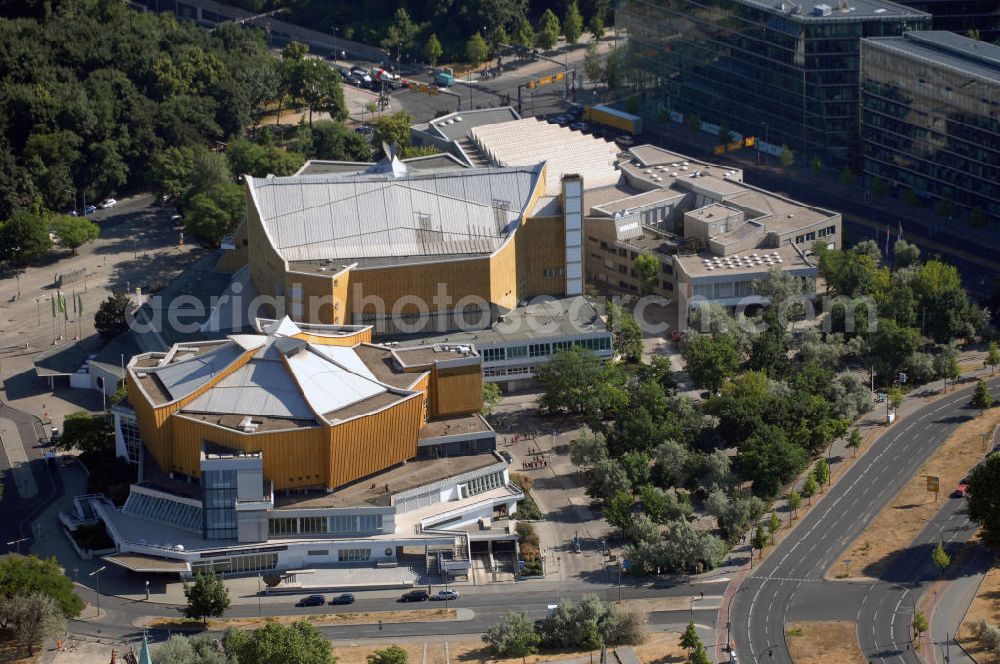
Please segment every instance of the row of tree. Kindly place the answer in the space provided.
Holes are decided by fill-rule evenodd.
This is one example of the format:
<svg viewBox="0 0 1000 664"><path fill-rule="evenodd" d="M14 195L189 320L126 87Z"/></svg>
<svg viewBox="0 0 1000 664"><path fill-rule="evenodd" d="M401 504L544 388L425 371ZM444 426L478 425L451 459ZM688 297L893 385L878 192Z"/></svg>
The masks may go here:
<svg viewBox="0 0 1000 664"><path fill-rule="evenodd" d="M43 639L58 637L65 633L67 619L78 617L83 608L83 602L74 592L73 583L63 572L55 558L41 559L34 556L22 556L14 554L6 557L0 562L0 629L9 630L28 651L29 655L33 654L35 648Z"/></svg>

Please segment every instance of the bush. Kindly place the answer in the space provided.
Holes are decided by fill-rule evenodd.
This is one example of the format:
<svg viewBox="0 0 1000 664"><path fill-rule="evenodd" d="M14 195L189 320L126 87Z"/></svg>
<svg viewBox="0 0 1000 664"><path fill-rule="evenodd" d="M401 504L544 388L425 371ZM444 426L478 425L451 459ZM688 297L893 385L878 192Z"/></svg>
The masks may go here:
<svg viewBox="0 0 1000 664"><path fill-rule="evenodd" d="M538 551L539 545L539 539L532 526L530 523L519 521L516 526L516 531L520 539L520 542L522 546L526 544L532 546Z"/></svg>
<svg viewBox="0 0 1000 664"><path fill-rule="evenodd" d="M524 499L518 502L516 514L519 519L532 520L539 520L543 519L543 515L539 507L530 494L530 490L532 485L532 481L529 477L518 474L510 474L511 482L520 488L525 495Z"/></svg>

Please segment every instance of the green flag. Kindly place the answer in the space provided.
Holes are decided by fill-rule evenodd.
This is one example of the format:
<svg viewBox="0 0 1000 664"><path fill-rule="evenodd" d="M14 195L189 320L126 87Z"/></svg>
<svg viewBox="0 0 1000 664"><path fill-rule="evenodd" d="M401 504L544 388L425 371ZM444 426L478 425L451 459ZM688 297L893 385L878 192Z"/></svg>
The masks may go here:
<svg viewBox="0 0 1000 664"><path fill-rule="evenodd" d="M50 297L52 312L52 317L55 318L56 316L56 302L55 297L54 295Z"/></svg>
<svg viewBox="0 0 1000 664"><path fill-rule="evenodd" d="M77 295L75 291L74 291L71 297L71 300L74 314L78 313L77 312Z"/></svg>
<svg viewBox="0 0 1000 664"><path fill-rule="evenodd" d="M58 304L60 312L64 313L64 318L68 320L68 313L65 298L61 291L58 294Z"/></svg>
<svg viewBox="0 0 1000 664"><path fill-rule="evenodd" d="M82 315L84 311L82 300L82 295L78 294L77 295L77 309L80 316L82 316Z"/></svg>

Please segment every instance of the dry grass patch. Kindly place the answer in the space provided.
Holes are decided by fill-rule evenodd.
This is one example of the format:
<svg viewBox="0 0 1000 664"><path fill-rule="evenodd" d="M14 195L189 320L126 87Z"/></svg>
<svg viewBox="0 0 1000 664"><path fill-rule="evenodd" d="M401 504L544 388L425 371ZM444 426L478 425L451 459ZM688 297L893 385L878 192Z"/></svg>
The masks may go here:
<svg viewBox="0 0 1000 664"><path fill-rule="evenodd" d="M392 645L397 645L407 652L409 662L416 664L421 664L423 656L424 643L402 643L392 644L388 644L370 645L372 644L358 645L353 644L345 645L335 645L333 649L338 664L367 664L367 656L378 650L384 649ZM431 664L430 649L434 644L428 644L428 664Z"/></svg>
<svg viewBox="0 0 1000 664"><path fill-rule="evenodd" d="M816 621L792 623L787 626L785 641L789 650L789 656L794 664L827 664L834 661L840 664L862 664L866 661L857 642L856 631L856 623L852 621Z"/></svg>
<svg viewBox="0 0 1000 664"><path fill-rule="evenodd" d="M454 620L457 616L456 609L435 609L395 611L294 615L284 616L219 619L211 619L206 624L200 621L183 618L145 617L137 621L136 627L195 631L206 630L223 630L232 627L240 629L254 629L271 622L286 624L301 621L309 622L318 627L365 624L421 622L437 620Z"/></svg>
<svg viewBox="0 0 1000 664"><path fill-rule="evenodd" d="M34 664L38 662L41 656L42 648L39 647L35 649L35 655L27 657L27 647L21 642L16 640L8 630L0 630L0 662L14 664Z"/></svg>
<svg viewBox="0 0 1000 664"><path fill-rule="evenodd" d="M890 566L896 555L907 548L933 515L937 512L963 477L982 457L982 434L991 432L1000 419L1000 413L988 413L984 416L978 416L962 426L937 449L930 458L868 525L866 529L846 548L828 570L826 575L838 578L878 577ZM937 500L926 489L926 475L934 475L940 477L940 493ZM851 560L849 567L844 560Z"/></svg>
<svg viewBox="0 0 1000 664"><path fill-rule="evenodd" d="M957 640L982 664L1000 664L1000 656L995 652L988 649L984 643L972 636L972 624L982 619L994 625L1000 626L1000 565L995 563L985 576L960 628Z"/></svg>
<svg viewBox="0 0 1000 664"><path fill-rule="evenodd" d="M681 634L677 632L663 632L651 634L645 643L639 646L634 646L633 649L640 661L646 664L674 664L687 661L687 651L679 645Z"/></svg>

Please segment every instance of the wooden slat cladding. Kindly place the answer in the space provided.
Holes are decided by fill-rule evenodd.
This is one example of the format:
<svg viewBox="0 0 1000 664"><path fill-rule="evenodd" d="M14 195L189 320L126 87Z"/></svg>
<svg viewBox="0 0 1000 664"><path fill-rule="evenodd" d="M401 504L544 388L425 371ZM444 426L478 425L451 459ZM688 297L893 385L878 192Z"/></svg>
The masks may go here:
<svg viewBox="0 0 1000 664"><path fill-rule="evenodd" d="M334 425L330 430L329 465L330 487L338 487L412 458L416 455L417 437L422 419L423 396L418 393L403 401L379 412Z"/></svg>

